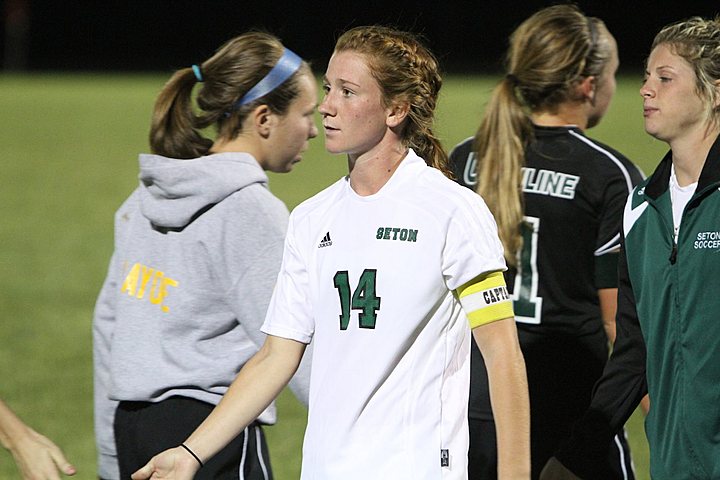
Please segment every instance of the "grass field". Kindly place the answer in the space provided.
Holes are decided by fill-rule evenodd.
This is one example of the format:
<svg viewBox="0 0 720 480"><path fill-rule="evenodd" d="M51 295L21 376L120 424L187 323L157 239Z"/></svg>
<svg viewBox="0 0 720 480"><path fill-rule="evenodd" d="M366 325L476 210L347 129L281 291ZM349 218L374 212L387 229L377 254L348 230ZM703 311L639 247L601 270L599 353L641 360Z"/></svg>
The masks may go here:
<svg viewBox="0 0 720 480"><path fill-rule="evenodd" d="M95 456L92 427L91 313L112 251L112 214L137 183L137 152L147 151L147 131L153 99L165 80L159 76L47 75L0 76L0 167L3 176L0 191L0 316L0 396L33 427L55 440L79 469L76 479L95 479ZM621 79L613 105L602 124L588 133L620 150L649 173L667 148L643 132L638 78ZM437 132L448 148L474 133L493 80L485 77L447 77L438 112ZM291 208L347 172L345 158L327 155L319 137L296 170L288 175L271 175L271 188ZM292 396L284 392L279 401L279 424L267 430L277 480L298 478L301 441L305 412ZM647 479L647 448L638 414L630 421L629 430L639 479ZM0 450L0 479L18 478L10 455Z"/></svg>

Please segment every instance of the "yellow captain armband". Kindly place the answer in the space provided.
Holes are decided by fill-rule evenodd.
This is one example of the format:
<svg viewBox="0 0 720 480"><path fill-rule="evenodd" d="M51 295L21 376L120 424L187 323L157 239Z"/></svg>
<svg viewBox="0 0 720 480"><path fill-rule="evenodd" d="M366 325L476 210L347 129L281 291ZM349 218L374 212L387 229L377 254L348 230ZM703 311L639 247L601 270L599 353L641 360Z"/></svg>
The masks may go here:
<svg viewBox="0 0 720 480"><path fill-rule="evenodd" d="M467 316L471 329L476 327L514 316L512 301L509 296L502 272L493 272L478 277L456 289L461 305Z"/></svg>

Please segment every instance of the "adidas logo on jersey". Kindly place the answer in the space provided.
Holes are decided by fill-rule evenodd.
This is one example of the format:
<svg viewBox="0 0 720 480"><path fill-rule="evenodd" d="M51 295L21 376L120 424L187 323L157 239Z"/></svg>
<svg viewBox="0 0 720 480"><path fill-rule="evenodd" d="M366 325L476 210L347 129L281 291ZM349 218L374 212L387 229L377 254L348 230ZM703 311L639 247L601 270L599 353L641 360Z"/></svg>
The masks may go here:
<svg viewBox="0 0 720 480"><path fill-rule="evenodd" d="M318 246L318 248L322 248L327 247L332 245L332 241L330 237L330 233L328 231L320 242Z"/></svg>

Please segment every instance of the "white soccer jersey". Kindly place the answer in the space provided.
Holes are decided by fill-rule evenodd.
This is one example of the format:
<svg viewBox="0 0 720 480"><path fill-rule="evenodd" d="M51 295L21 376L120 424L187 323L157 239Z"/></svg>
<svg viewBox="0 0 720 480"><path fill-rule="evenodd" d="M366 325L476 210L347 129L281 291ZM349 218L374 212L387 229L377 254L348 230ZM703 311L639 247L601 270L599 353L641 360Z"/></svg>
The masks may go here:
<svg viewBox="0 0 720 480"><path fill-rule="evenodd" d="M307 343L314 339L308 423L303 447L302 480L401 479L462 479L467 478L469 358L470 330L453 290L483 273L506 269L494 219L478 195L456 184L428 165L411 150L387 184L376 194L364 197L355 194L346 177L297 207L291 216L283 264L263 329L266 333Z"/></svg>

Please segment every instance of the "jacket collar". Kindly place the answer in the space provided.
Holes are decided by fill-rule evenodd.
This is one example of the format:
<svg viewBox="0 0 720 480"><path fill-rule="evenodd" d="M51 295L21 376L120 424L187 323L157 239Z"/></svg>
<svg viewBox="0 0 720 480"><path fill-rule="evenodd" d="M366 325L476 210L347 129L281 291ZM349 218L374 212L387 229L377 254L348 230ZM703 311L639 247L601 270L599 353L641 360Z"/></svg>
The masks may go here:
<svg viewBox="0 0 720 480"><path fill-rule="evenodd" d="M715 140L709 152L700 175L696 192L701 192L709 186L717 184L720 180L720 135ZM669 151L663 158L658 166L650 178L645 189L645 194L651 198L656 199L665 192L668 188L671 171L672 151Z"/></svg>

